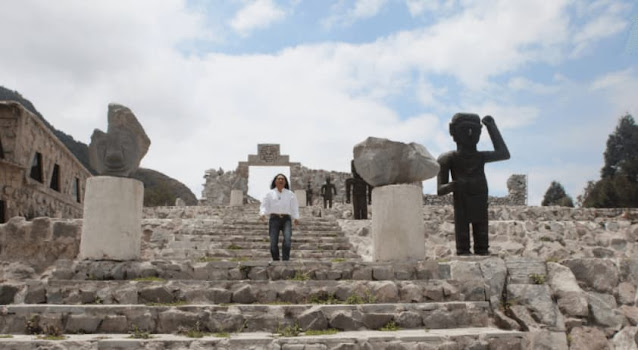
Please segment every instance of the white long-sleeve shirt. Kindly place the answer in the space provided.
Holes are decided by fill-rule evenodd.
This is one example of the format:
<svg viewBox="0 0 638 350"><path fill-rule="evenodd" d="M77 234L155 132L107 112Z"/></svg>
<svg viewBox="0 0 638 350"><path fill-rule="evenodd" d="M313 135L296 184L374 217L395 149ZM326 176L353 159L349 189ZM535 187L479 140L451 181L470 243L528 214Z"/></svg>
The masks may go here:
<svg viewBox="0 0 638 350"><path fill-rule="evenodd" d="M276 187L266 194L261 203L260 208L260 215L281 214L285 214L290 215L292 219L299 219L299 207L297 199L293 192L285 188L284 187L280 193Z"/></svg>

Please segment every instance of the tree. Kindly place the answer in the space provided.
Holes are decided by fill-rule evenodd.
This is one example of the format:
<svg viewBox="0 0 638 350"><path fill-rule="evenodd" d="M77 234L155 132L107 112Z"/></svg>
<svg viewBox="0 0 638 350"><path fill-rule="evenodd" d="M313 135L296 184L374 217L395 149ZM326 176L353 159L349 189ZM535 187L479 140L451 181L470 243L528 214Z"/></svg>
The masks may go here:
<svg viewBox="0 0 638 350"><path fill-rule="evenodd" d="M578 200L585 207L613 208L624 207L638 207L638 126L630 114L621 117L615 131L608 137L604 158L605 163L601 171L601 179L596 182L589 182Z"/></svg>
<svg viewBox="0 0 638 350"><path fill-rule="evenodd" d="M572 198L565 192L564 187L560 183L556 181L552 181L544 196L541 206L549 206L553 205L570 207L574 206Z"/></svg>
<svg viewBox="0 0 638 350"><path fill-rule="evenodd" d="M601 178L606 178L621 175L625 175L633 182L638 182L638 128L632 116L628 114L620 118L618 125L613 133L609 137L607 141L607 147L604 153L604 158L605 164L601 171Z"/></svg>

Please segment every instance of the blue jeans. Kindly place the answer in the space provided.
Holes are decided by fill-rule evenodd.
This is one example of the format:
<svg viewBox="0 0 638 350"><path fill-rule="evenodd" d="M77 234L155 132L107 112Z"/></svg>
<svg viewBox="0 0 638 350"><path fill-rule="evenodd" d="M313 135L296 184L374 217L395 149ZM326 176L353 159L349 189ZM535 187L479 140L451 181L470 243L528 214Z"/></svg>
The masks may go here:
<svg viewBox="0 0 638 350"><path fill-rule="evenodd" d="M290 215L282 217L276 215L272 215L269 220L270 251L273 260L279 260L279 250L278 246L279 236L279 232L283 230L283 236L284 238L282 246L282 257L284 261L289 260L290 256L291 245L292 227L291 219Z"/></svg>

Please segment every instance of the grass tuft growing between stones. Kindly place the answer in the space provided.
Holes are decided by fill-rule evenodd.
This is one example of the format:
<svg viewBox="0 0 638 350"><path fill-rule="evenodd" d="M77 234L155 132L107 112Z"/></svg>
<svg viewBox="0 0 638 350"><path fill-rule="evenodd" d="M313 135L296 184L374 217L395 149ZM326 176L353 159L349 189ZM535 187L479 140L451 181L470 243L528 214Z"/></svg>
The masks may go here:
<svg viewBox="0 0 638 350"><path fill-rule="evenodd" d="M66 338L66 336L62 335L40 335L42 336L38 336L37 339L42 340L65 340Z"/></svg>
<svg viewBox="0 0 638 350"><path fill-rule="evenodd" d="M397 331L401 329L396 325L396 324L394 321L389 321L387 324L379 329L381 331Z"/></svg>
<svg viewBox="0 0 638 350"><path fill-rule="evenodd" d="M540 285L545 284L546 280L546 275L542 274L531 273L529 276L533 283L533 284Z"/></svg>
<svg viewBox="0 0 638 350"><path fill-rule="evenodd" d="M0 338L13 338L13 335L7 334L3 335L0 335Z"/></svg>
<svg viewBox="0 0 638 350"><path fill-rule="evenodd" d="M306 281L310 279L310 274L307 272L296 271L295 275L293 277L289 278L289 280L300 281Z"/></svg>
<svg viewBox="0 0 638 350"><path fill-rule="evenodd" d="M185 328L180 326L178 330L178 334L180 334L190 338L203 338L204 336L208 336L211 334L201 330L199 321L198 321L195 326L194 328L190 329Z"/></svg>
<svg viewBox="0 0 638 350"><path fill-rule="evenodd" d="M230 333L226 332L219 332L214 334L214 337L221 338L230 338Z"/></svg>
<svg viewBox="0 0 638 350"><path fill-rule="evenodd" d="M130 335L129 338L138 339L151 339L155 337L147 331L141 330L136 326L134 325Z"/></svg>
<svg viewBox="0 0 638 350"><path fill-rule="evenodd" d="M299 325L295 323L294 325L290 325L282 328L279 324L275 333L283 337L294 337L298 336L302 333L302 329Z"/></svg>
<svg viewBox="0 0 638 350"><path fill-rule="evenodd" d="M323 330L308 330L303 333L308 336L328 335L336 334L340 331L339 330L331 328Z"/></svg>
<svg viewBox="0 0 638 350"><path fill-rule="evenodd" d="M216 262L221 261L221 259L217 257L201 257L195 261L200 262Z"/></svg>
<svg viewBox="0 0 638 350"><path fill-rule="evenodd" d="M331 262L335 263L339 263L344 262L347 260L344 258L333 258L331 261Z"/></svg>
<svg viewBox="0 0 638 350"><path fill-rule="evenodd" d="M239 250L244 249L240 246L235 244L231 244L226 248L229 250Z"/></svg>

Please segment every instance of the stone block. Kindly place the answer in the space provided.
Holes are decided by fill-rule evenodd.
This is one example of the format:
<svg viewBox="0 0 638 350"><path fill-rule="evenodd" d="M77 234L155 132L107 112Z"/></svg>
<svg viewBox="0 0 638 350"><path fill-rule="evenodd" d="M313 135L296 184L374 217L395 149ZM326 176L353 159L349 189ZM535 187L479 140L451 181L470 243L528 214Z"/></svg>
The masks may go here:
<svg viewBox="0 0 638 350"><path fill-rule="evenodd" d="M306 207L307 198L306 197L306 190L295 190L294 193L297 199L298 203L299 208Z"/></svg>
<svg viewBox="0 0 638 350"><path fill-rule="evenodd" d="M320 307L313 307L301 313L297 318L297 321L300 327L304 330L322 330L327 328L328 324L328 320L323 312Z"/></svg>
<svg viewBox="0 0 638 350"><path fill-rule="evenodd" d="M65 330L65 333L75 333L90 334L95 333L98 327L102 321L101 317L79 314L81 315L77 315L71 314L67 319Z"/></svg>
<svg viewBox="0 0 638 350"><path fill-rule="evenodd" d="M229 205L232 207L239 206L243 206L243 201L244 197L243 190L239 190L235 189L231 190L230 197L230 201Z"/></svg>
<svg viewBox="0 0 638 350"><path fill-rule="evenodd" d="M378 261L395 261L393 262L423 260L425 256L425 246L424 225L422 217L422 191L419 186L411 185L390 185L375 188L372 193L373 213L372 220L373 260Z"/></svg>
<svg viewBox="0 0 638 350"><path fill-rule="evenodd" d="M107 176L97 176L87 179L84 203L84 215L79 255L80 259L109 260L135 260L141 258L141 224L144 189L142 182L132 179Z"/></svg>

